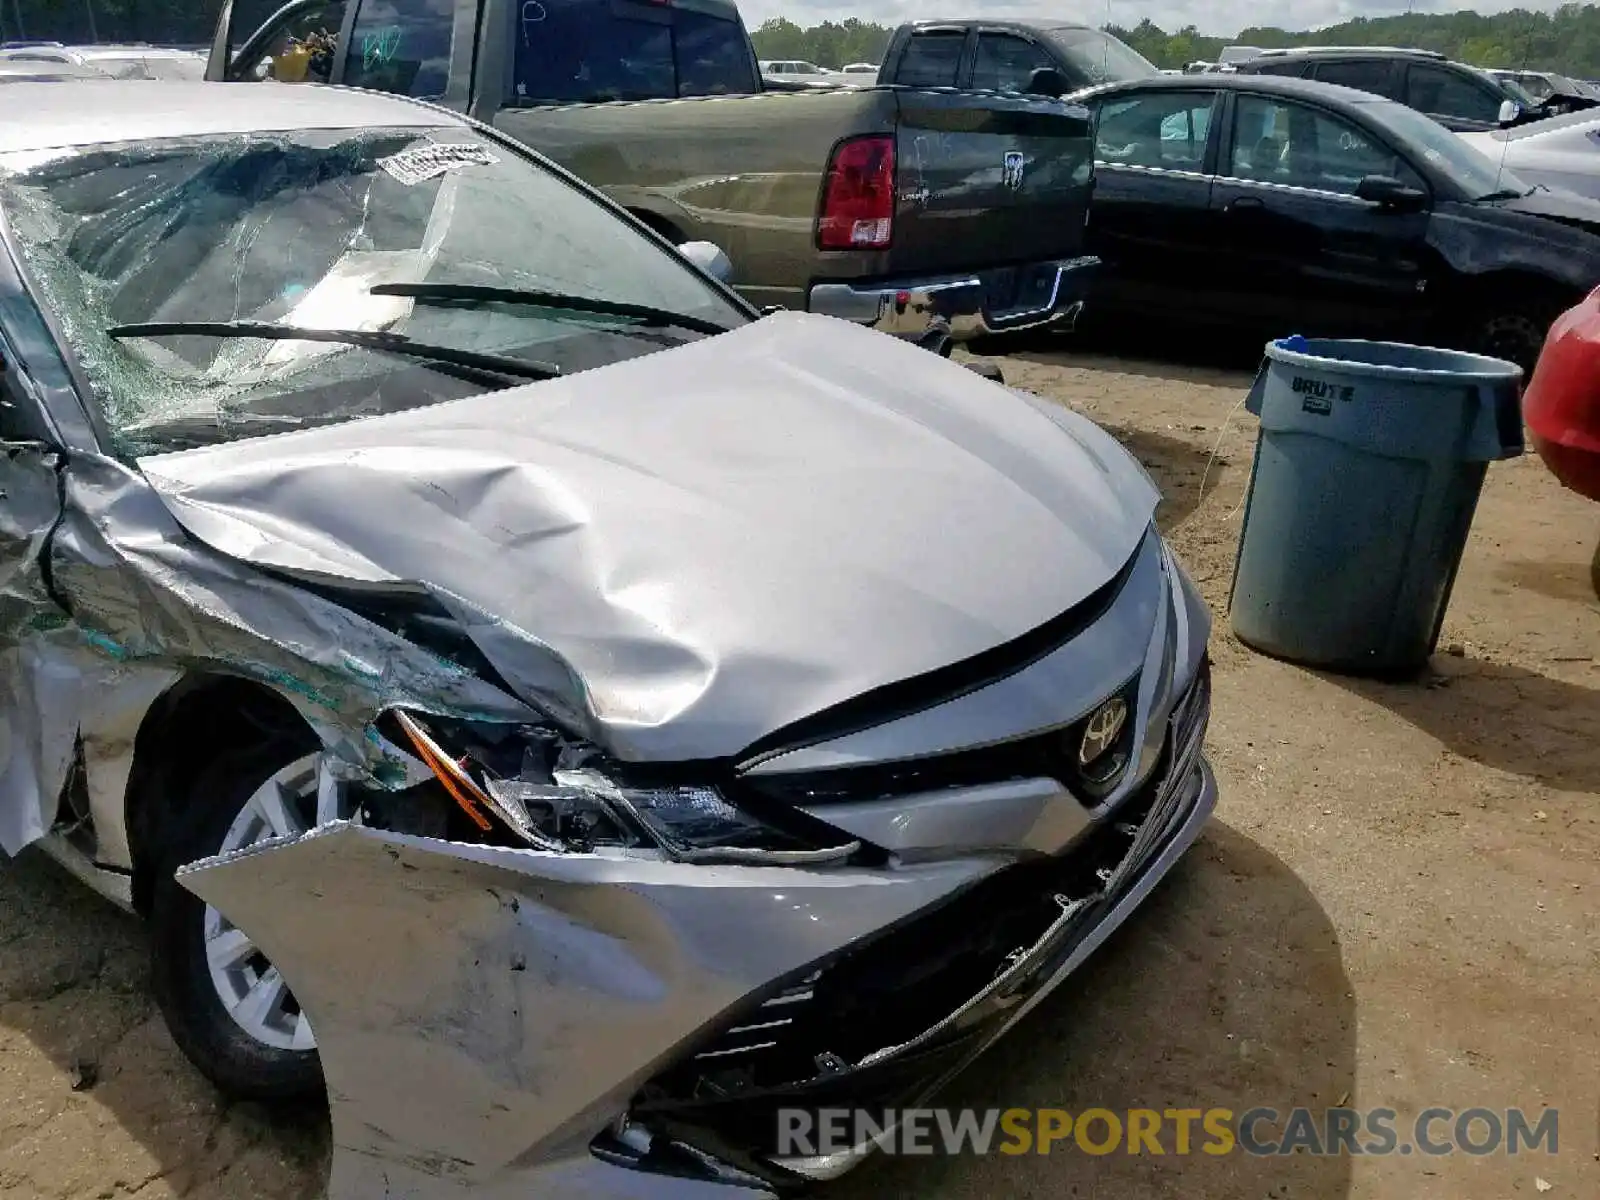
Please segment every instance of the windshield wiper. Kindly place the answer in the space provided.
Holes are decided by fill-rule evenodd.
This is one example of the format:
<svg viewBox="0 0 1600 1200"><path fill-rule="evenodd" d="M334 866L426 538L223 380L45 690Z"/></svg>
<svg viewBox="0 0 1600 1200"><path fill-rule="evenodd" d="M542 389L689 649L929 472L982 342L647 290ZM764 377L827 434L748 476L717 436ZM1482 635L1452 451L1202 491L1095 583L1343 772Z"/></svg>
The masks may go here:
<svg viewBox="0 0 1600 1200"><path fill-rule="evenodd" d="M107 337L117 338L192 335L226 338L259 338L269 340L292 340L345 344L375 351L445 363L475 371L529 379L546 379L561 376L561 368L553 364L504 355L482 353L458 348L419 342L405 335L383 331L307 328L271 323L239 320L209 322L201 321L141 322L114 326L106 330Z"/></svg>
<svg viewBox="0 0 1600 1200"><path fill-rule="evenodd" d="M374 295L412 298L424 303L459 301L482 303L520 304L633 319L646 325L675 327L711 336L731 332L730 327L710 320L645 305L605 300L593 297L532 289L508 288L483 285L440 283L390 283L377 285L368 290Z"/></svg>
<svg viewBox="0 0 1600 1200"><path fill-rule="evenodd" d="M1531 193L1532 188L1527 192L1513 188L1502 188L1479 197L1479 201L1488 201L1521 198Z"/></svg>

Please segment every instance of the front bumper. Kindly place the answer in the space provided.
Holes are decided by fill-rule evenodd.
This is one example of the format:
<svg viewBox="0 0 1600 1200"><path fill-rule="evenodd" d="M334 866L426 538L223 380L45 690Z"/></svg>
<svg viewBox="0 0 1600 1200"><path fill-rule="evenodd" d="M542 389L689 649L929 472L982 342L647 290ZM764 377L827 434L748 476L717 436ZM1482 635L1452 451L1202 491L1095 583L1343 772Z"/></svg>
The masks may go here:
<svg viewBox="0 0 1600 1200"><path fill-rule="evenodd" d="M865 284L823 283L812 285L807 298L808 311L858 323L897 336L920 338L932 329L943 329L955 341L1052 325L1070 328L1083 308L1100 259L1086 256L1065 260L945 276Z"/></svg>
<svg viewBox="0 0 1600 1200"><path fill-rule="evenodd" d="M629 854L550 853L439 841L339 823L183 869L181 882L242 926L288 980L316 1029L329 1095L335 1146L328 1200L384 1194L423 1200L525 1200L525 1196L707 1200L767 1196L843 1173L871 1152L871 1143L801 1158L777 1155L777 1108L904 1107L928 1097L1057 987L1140 903L1198 836L1216 801L1215 782L1201 754L1210 690L1203 668L1167 717L1162 759L1144 782L1060 856L971 855L944 861L819 869L693 866Z"/></svg>
<svg viewBox="0 0 1600 1200"><path fill-rule="evenodd" d="M842 1176L874 1150L873 1141L806 1156L783 1156L776 1139L785 1114L807 1113L810 1129L822 1128L824 1110L902 1111L920 1106L1049 995L1137 908L1197 838L1217 803L1216 783L1201 750L1209 716L1209 676L1203 672L1171 715L1161 766L1143 786L1067 854L1015 864L883 934L863 940L838 959L768 989L641 1090L629 1119L761 1179L776 1190Z"/></svg>

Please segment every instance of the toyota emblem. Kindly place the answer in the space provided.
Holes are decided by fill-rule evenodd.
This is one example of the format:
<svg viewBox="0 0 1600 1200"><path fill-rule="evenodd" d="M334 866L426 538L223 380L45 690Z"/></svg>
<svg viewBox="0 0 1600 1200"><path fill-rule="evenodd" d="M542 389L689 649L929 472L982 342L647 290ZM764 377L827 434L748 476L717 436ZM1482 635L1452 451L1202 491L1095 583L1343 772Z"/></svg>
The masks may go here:
<svg viewBox="0 0 1600 1200"><path fill-rule="evenodd" d="M1128 704L1120 697L1114 697L1104 703L1093 712L1086 723L1078 751L1079 766L1086 768L1101 758L1116 745L1118 738L1126 723L1128 715Z"/></svg>

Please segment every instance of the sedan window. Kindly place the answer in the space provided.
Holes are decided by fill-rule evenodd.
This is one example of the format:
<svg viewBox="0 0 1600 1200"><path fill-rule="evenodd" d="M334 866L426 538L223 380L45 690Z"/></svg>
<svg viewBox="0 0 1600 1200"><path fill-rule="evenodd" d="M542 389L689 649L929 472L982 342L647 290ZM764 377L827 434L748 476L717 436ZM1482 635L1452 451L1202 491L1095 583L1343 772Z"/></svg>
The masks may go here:
<svg viewBox="0 0 1600 1200"><path fill-rule="evenodd" d="M1213 100L1211 93L1163 91L1107 100L1100 109L1096 133L1096 160L1104 163L1194 171L1202 170Z"/></svg>
<svg viewBox="0 0 1600 1200"><path fill-rule="evenodd" d="M1486 86L1481 86L1461 73L1429 64L1411 64L1408 74L1406 104L1427 114L1496 124L1502 98Z"/></svg>
<svg viewBox="0 0 1600 1200"><path fill-rule="evenodd" d="M1230 172L1233 177L1351 195L1364 176L1380 175L1398 178L1410 186L1421 188L1425 185L1397 155L1383 147L1356 126L1330 114L1300 104L1241 95L1236 106Z"/></svg>

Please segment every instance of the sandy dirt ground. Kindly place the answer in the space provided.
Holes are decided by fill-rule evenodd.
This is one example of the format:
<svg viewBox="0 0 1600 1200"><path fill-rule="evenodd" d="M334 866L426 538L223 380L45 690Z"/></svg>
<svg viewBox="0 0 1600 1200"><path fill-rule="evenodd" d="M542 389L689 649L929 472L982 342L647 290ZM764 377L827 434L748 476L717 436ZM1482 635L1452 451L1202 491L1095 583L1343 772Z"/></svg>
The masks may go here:
<svg viewBox="0 0 1600 1200"><path fill-rule="evenodd" d="M1559 1109L1559 1150L1554 1156L1222 1157L1118 1154L878 1160L832 1189L834 1197L1154 1197L1454 1200L1600 1196L1600 609L1587 583L1600 509L1558 489L1533 456L1492 468L1432 673L1416 683L1384 684L1336 678L1260 658L1231 639L1224 612L1255 429L1241 405L1250 371L1109 357L1051 348L1008 355L1009 380L1075 406L1110 427L1150 468L1167 496L1160 517L1215 611L1216 706L1209 747L1223 792L1217 821L1150 903L1074 979L950 1090L949 1104L1086 1108L1390 1107L1410 1116L1428 1107ZM223 1103L177 1054L148 996L142 930L32 855L0 868L0 1197L308 1198L320 1195L328 1150L325 1118Z"/></svg>

